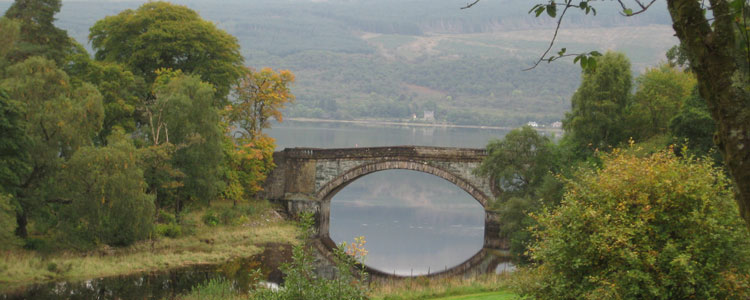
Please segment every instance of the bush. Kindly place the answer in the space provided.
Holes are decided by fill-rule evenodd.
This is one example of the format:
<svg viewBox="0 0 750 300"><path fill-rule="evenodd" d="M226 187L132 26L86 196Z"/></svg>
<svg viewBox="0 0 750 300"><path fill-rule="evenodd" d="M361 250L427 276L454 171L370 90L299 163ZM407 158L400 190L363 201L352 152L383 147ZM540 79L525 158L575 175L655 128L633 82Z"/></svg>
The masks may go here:
<svg viewBox="0 0 750 300"><path fill-rule="evenodd" d="M169 224L157 224L156 227L156 231L158 235L171 238L176 238L182 236L182 227L179 225L175 223L171 223Z"/></svg>
<svg viewBox="0 0 750 300"><path fill-rule="evenodd" d="M729 181L721 171L712 167L710 162L688 158L680 159L664 150L642 159L616 151L603 159L603 167L599 170L583 170L566 183L566 193L560 207L553 211L547 211L536 217L540 224L532 231L539 240L531 249L531 256L536 263L535 268L528 271L536 284L519 286L520 292L532 298L544 299L747 299L750 295L750 235L739 216Z"/></svg>
<svg viewBox="0 0 750 300"><path fill-rule="evenodd" d="M202 218L201 218L204 224L210 226L215 226L219 225L220 221L218 217L215 213L211 211L207 211L203 216Z"/></svg>
<svg viewBox="0 0 750 300"><path fill-rule="evenodd" d="M246 297L241 297L233 287L232 282L222 278L214 278L205 283L192 288L190 293L181 299L187 300L191 299L212 300L242 299Z"/></svg>
<svg viewBox="0 0 750 300"><path fill-rule="evenodd" d="M10 249L18 246L19 242L14 233L16 227L15 216L15 212L11 204L11 196L0 193L0 250Z"/></svg>
<svg viewBox="0 0 750 300"><path fill-rule="evenodd" d="M158 213L157 218L157 222L164 224L171 224L176 223L176 218L174 214L168 212L163 210L159 210Z"/></svg>

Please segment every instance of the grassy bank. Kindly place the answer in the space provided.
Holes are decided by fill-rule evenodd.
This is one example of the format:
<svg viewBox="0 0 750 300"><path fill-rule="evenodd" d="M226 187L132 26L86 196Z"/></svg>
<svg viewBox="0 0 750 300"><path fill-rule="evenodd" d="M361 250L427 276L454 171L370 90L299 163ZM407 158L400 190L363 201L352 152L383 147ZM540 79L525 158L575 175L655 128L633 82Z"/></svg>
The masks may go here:
<svg viewBox="0 0 750 300"><path fill-rule="evenodd" d="M284 220L266 204L262 204L261 208L245 215L238 224L210 226L204 224L201 219L206 210L196 210L183 216L195 224L194 233L176 238L161 237L154 240L140 242L127 248L101 248L87 252L66 251L48 254L18 249L0 253L0 292L14 290L31 284L57 280L81 280L90 278L132 274L140 272L156 271L193 265L218 263L239 257L247 257L262 252L260 245L268 243L296 243L297 228L290 222ZM215 203L211 209L227 209L232 203Z"/></svg>
<svg viewBox="0 0 750 300"><path fill-rule="evenodd" d="M509 291L509 275L503 274L499 275L491 274L468 278L459 277L430 279L424 278L417 278L391 282L373 283L371 299L394 300L421 299L514 299L518 297Z"/></svg>
<svg viewBox="0 0 750 300"><path fill-rule="evenodd" d="M508 275L496 275L492 274L469 278L458 277L452 278L442 278L436 279L418 278L389 282L372 283L370 299L377 300L427 299L454 300L504 300L519 299L518 295L510 292L508 285ZM194 288L192 292L178 298L183 300L204 299L252 299L249 295L236 293L229 282L221 280L216 280Z"/></svg>

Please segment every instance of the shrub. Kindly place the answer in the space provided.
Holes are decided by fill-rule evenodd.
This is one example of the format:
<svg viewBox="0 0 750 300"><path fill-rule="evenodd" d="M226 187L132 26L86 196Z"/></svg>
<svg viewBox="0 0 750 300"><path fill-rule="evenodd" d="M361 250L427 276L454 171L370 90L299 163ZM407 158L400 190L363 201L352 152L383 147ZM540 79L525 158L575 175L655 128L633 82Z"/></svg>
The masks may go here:
<svg viewBox="0 0 750 300"><path fill-rule="evenodd" d="M522 294L539 299L745 299L750 298L750 236L738 214L729 181L721 171L712 167L710 162L688 158L681 159L665 151L642 158L616 151L603 159L603 167L599 170L583 170L566 183L566 192L560 207L553 211L545 211L536 217L539 224L533 231L539 241L531 247L531 256L536 263L535 268L529 271L537 284L518 286Z"/></svg>
<svg viewBox="0 0 750 300"><path fill-rule="evenodd" d="M246 299L245 297L241 297L233 287L232 282L222 278L214 278L205 283L192 288L189 294L181 298L185 300L193 299L210 300Z"/></svg>
<svg viewBox="0 0 750 300"><path fill-rule="evenodd" d="M0 250L10 249L18 246L19 242L14 233L16 227L15 218L15 212L11 204L11 196L0 193Z"/></svg>
<svg viewBox="0 0 750 300"><path fill-rule="evenodd" d="M157 218L157 222L164 224L169 224L176 223L176 218L174 214L168 212L163 210L159 210L158 213Z"/></svg>
<svg viewBox="0 0 750 300"><path fill-rule="evenodd" d="M201 218L204 224L210 226L215 226L219 225L220 221L218 217L215 213L211 211L207 211L203 216L202 218Z"/></svg>
<svg viewBox="0 0 750 300"><path fill-rule="evenodd" d="M157 234L161 236L172 238L176 238L181 236L182 234L182 228L180 225L173 223L169 223L171 224L157 224L156 227Z"/></svg>

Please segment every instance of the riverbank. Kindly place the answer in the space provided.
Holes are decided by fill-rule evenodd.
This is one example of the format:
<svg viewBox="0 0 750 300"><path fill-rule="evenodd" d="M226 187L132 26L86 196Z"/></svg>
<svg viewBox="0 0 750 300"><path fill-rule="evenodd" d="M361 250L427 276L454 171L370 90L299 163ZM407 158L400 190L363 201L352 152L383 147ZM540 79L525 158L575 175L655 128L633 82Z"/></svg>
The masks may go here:
<svg viewBox="0 0 750 300"><path fill-rule="evenodd" d="M395 121L369 119L361 120L336 120L328 119L306 118L285 118L285 120L297 122L329 123L353 124L364 125L374 125L397 126L424 127L453 128L487 129L496 130L512 130L518 127L487 126L475 125L461 125L442 123L427 123L417 122ZM559 128L536 127L535 129L539 131L554 133L563 133L563 129Z"/></svg>
<svg viewBox="0 0 750 300"><path fill-rule="evenodd" d="M285 220L269 206L265 205L262 210L248 216L242 224L230 225L208 226L199 221L205 210L196 210L184 216L196 224L194 234L176 238L162 237L154 240L140 242L130 247L120 248L102 247L92 251L84 252L65 251L60 253L44 254L38 252L19 249L0 253L0 293L21 290L26 286L53 281L78 281L93 278L135 274L145 272L153 272L204 264L215 264L242 257L248 257L263 252L262 245L271 243L296 244L298 229L293 223ZM220 203L212 207L224 205Z"/></svg>

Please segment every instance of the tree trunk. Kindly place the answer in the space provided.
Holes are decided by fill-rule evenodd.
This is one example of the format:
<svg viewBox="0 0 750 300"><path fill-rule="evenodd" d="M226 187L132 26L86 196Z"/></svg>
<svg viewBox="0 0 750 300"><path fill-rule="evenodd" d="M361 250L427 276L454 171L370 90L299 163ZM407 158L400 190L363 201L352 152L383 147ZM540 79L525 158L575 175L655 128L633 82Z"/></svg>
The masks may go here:
<svg viewBox="0 0 750 300"><path fill-rule="evenodd" d="M736 197L741 215L750 228L750 96L740 87L748 83L733 83L733 76L737 81L738 66L735 53L736 49L732 14L727 0L710 0L714 18L710 26L699 1L691 0L668 0L667 4L673 21L673 26L682 44L687 51L691 66L697 77L700 95L706 100L713 119L717 121L717 130L714 139L724 158L727 167L736 185Z"/></svg>
<svg viewBox="0 0 750 300"><path fill-rule="evenodd" d="M16 236L17 236L24 239L27 238L28 234L27 229L28 220L27 215L25 211L21 211L16 213L17 227L15 231Z"/></svg>

